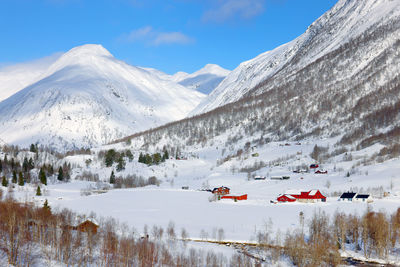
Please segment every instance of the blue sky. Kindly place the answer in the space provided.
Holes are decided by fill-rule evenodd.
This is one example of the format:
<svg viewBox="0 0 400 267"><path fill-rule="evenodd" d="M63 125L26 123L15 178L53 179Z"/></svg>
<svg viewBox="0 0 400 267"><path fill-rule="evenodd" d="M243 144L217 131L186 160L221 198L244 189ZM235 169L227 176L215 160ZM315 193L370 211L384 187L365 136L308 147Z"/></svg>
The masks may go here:
<svg viewBox="0 0 400 267"><path fill-rule="evenodd" d="M152 67L171 74L179 71L194 72L209 63L218 64L227 69L233 69L242 62L274 48L295 38L304 32L311 23L334 5L337 0L0 0L0 64L3 65L33 60L58 52L67 51L76 46L89 43L101 44L116 57L134 65Z"/></svg>

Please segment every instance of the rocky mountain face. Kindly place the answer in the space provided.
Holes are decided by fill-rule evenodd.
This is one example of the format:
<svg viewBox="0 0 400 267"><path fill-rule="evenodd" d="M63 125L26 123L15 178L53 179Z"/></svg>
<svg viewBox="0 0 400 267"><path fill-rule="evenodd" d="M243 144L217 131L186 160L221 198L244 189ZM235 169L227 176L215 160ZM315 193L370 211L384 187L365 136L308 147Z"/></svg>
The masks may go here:
<svg viewBox="0 0 400 267"><path fill-rule="evenodd" d="M203 94L170 81L164 80L147 70L129 65L116 59L105 49L99 45L85 45L72 49L61 56L40 74L41 79L14 94L0 103L0 138L6 143L26 146L36 142L61 150L92 146L106 143L134 132L145 130L172 121L182 119L204 98Z"/></svg>
<svg viewBox="0 0 400 267"><path fill-rule="evenodd" d="M258 95L286 84L301 83L306 80L318 83L306 86L313 90L321 91L325 88L332 88L332 84L352 82L354 85L354 77L376 61L384 53L388 52L399 38L399 29L398 22L400 5L398 1L386 0L340 0L334 7L310 25L306 32L294 40L275 49L264 53L253 59L243 63L230 73L227 77L191 114L199 114L238 100L249 95ZM391 62L386 71L390 73L396 66L396 62ZM304 72L314 67L314 73L304 77ZM383 80L377 86L382 85L388 80ZM381 66L386 67L385 62L380 62ZM363 75L365 81L368 77ZM357 81L361 85L363 81ZM360 48L355 46L361 44ZM320 69L322 63L324 68Z"/></svg>
<svg viewBox="0 0 400 267"><path fill-rule="evenodd" d="M271 140L302 140L310 138L336 137L336 145L350 145L358 149L380 142L391 152L400 141L400 6L398 1L386 0L340 0L335 6L312 24L303 35L292 41L242 64L228 75L214 91L198 105L189 117L182 121L170 124L150 133L145 134L150 143L166 137L177 140L185 140L186 144L205 144L211 140L225 136L225 146L245 139L255 145Z"/></svg>

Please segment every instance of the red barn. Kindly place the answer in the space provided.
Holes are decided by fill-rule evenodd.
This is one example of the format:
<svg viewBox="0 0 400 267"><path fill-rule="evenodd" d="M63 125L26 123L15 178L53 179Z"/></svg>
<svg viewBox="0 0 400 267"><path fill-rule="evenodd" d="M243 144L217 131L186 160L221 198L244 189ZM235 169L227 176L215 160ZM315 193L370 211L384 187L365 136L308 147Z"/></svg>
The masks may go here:
<svg viewBox="0 0 400 267"><path fill-rule="evenodd" d="M228 187L220 186L222 187L214 188L212 191L213 194L222 195L228 195L230 193L230 189Z"/></svg>
<svg viewBox="0 0 400 267"><path fill-rule="evenodd" d="M326 202L326 197L318 190L311 190L309 191L289 191L285 193L285 194L278 197L277 200L279 202L296 202L294 201L310 203L320 202Z"/></svg>
<svg viewBox="0 0 400 267"><path fill-rule="evenodd" d="M312 164L308 167L311 169L315 169L319 167L319 165L317 164Z"/></svg>
<svg viewBox="0 0 400 267"><path fill-rule="evenodd" d="M247 194L239 196L226 195L221 197L221 199L232 199L236 201L239 200L247 200Z"/></svg>

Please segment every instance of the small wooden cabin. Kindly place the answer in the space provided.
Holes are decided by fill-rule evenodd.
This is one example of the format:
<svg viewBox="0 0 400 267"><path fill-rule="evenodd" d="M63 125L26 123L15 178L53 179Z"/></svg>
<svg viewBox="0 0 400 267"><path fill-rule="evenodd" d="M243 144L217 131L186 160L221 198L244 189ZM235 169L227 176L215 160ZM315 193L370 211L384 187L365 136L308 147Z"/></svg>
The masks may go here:
<svg viewBox="0 0 400 267"><path fill-rule="evenodd" d="M96 234L99 226L97 223L90 219L88 219L80 223L76 226L76 230L80 231L81 232L89 232L95 234Z"/></svg>

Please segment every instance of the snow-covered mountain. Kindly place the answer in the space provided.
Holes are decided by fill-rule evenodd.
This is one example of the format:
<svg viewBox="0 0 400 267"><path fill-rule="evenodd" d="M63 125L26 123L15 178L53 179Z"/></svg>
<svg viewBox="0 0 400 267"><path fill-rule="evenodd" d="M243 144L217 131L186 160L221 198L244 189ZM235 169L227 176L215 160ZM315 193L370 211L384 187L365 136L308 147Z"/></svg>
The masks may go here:
<svg viewBox="0 0 400 267"><path fill-rule="evenodd" d="M194 89L205 94L208 94L216 88L227 75L229 75L230 71L223 68L217 65L213 64L208 64L201 69L191 74L183 72L178 72L172 76L172 80L190 89Z"/></svg>
<svg viewBox="0 0 400 267"><path fill-rule="evenodd" d="M335 74L337 81L349 80L360 71L376 59L399 39L398 22L400 7L399 0L340 0L334 7L309 26L306 32L294 40L275 49L264 53L255 58L241 64L227 76L211 94L199 104L191 114L199 114L213 109L222 105L236 101L249 94L260 94L285 83L289 80L303 79L307 77L299 77L299 73L308 66L322 60L329 55L352 44L358 38L367 38L366 34L383 27L395 28L393 34L384 37L382 41L378 41L377 30L370 38L377 39L369 45L360 48L357 55L348 55L349 60L334 66L331 74Z"/></svg>
<svg viewBox="0 0 400 267"><path fill-rule="evenodd" d="M10 144L28 145L37 142L60 149L67 149L90 146L109 142L113 140L134 132L145 130L171 121L183 118L200 102L204 95L196 91L188 89L171 81L165 80L149 71L129 65L116 59L104 48L100 45L85 45L72 49L61 56L41 74L42 79L28 86L0 103L0 138Z"/></svg>
<svg viewBox="0 0 400 267"><path fill-rule="evenodd" d="M183 85L189 89L196 90L204 94L208 94L216 88L221 82L230 72L230 71L223 68L218 65L214 64L208 64L199 70L195 72L190 74L182 71L180 71L172 75L169 75L163 72L153 68L147 68L143 67L143 69L148 71L152 73L162 79L170 81Z"/></svg>
<svg viewBox="0 0 400 267"><path fill-rule="evenodd" d="M159 146L158 142L183 146L191 146L200 145L204 147L216 145L219 139L218 147L224 146L226 150L235 151L232 146L240 142L249 144L241 150L259 146L272 141L308 140L314 138L335 138L335 147L342 151L363 149L378 143L386 148L380 155L396 155L400 149L400 7L398 1L384 0L340 0L335 6L311 25L303 35L289 43L242 64L227 77L197 108L192 114L198 114L142 134L143 139L150 140ZM140 138L136 135L128 137L124 140Z"/></svg>

